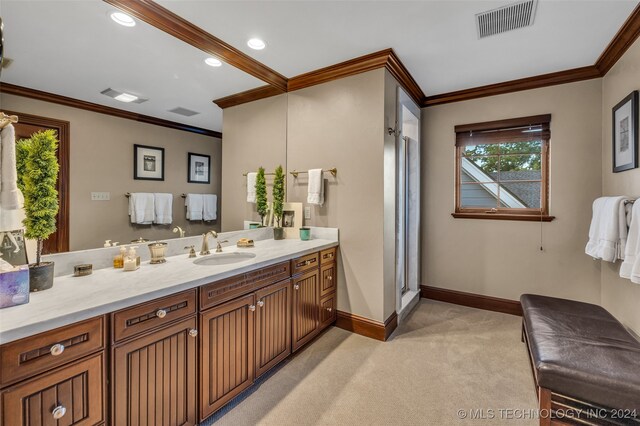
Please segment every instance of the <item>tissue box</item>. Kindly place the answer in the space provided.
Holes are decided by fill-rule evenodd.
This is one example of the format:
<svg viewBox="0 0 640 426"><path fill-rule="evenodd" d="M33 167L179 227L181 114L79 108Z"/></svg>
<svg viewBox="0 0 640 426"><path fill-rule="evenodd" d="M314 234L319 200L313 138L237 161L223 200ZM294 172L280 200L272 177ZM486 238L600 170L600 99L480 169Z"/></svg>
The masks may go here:
<svg viewBox="0 0 640 426"><path fill-rule="evenodd" d="M16 269L10 271L0 272L0 309L17 305L25 304L29 302L29 269L27 265L23 265L15 268Z"/></svg>

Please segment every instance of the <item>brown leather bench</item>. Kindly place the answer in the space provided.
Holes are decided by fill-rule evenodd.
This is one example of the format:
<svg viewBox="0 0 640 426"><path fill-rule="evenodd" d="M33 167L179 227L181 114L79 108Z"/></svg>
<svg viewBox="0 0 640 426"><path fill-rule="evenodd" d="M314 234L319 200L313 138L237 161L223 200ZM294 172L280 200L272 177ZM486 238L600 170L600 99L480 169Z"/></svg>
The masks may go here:
<svg viewBox="0 0 640 426"><path fill-rule="evenodd" d="M640 424L640 344L624 326L602 307L586 303L525 293L521 298L523 313L523 339L527 344L539 399L541 417L540 424Z"/></svg>

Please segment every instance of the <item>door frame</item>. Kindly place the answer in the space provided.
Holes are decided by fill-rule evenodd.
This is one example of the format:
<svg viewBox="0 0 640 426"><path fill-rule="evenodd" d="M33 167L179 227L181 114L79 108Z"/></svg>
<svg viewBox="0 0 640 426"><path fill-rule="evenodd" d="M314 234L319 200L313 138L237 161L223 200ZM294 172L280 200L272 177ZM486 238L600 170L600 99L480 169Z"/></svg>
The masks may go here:
<svg viewBox="0 0 640 426"><path fill-rule="evenodd" d="M6 114L19 116L19 123L28 125L39 126L49 128L56 130L59 142L58 147L59 171L58 175L59 187L59 208L56 233L57 235L57 253L69 251L69 225L70 203L69 199L70 165L70 122L62 120L45 117L13 111L5 111Z"/></svg>

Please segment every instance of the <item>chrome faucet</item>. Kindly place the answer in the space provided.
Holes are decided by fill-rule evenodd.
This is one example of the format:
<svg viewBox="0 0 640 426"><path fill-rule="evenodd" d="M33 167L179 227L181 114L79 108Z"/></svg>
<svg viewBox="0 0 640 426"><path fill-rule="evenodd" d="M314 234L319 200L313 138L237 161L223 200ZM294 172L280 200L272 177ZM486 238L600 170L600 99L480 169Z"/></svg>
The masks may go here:
<svg viewBox="0 0 640 426"><path fill-rule="evenodd" d="M213 238L217 238L218 235L216 231L211 230L204 234L203 235L203 239L201 248L200 255L209 255L210 253L208 242L208 238L210 234Z"/></svg>

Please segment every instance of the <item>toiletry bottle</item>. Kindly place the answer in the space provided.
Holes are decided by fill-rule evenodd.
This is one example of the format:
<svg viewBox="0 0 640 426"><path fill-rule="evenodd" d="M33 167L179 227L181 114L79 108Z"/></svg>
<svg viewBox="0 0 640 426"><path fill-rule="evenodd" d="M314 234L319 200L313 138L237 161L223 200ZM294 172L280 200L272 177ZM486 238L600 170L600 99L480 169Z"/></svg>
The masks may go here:
<svg viewBox="0 0 640 426"><path fill-rule="evenodd" d="M136 252L136 248L135 246L131 246L128 253L125 258L124 263L124 271L134 271L139 268L138 267L138 263L137 262L138 256Z"/></svg>
<svg viewBox="0 0 640 426"><path fill-rule="evenodd" d="M113 264L114 268L123 268L124 264L124 258L126 254L126 247L121 245L119 254L118 254L114 257Z"/></svg>

